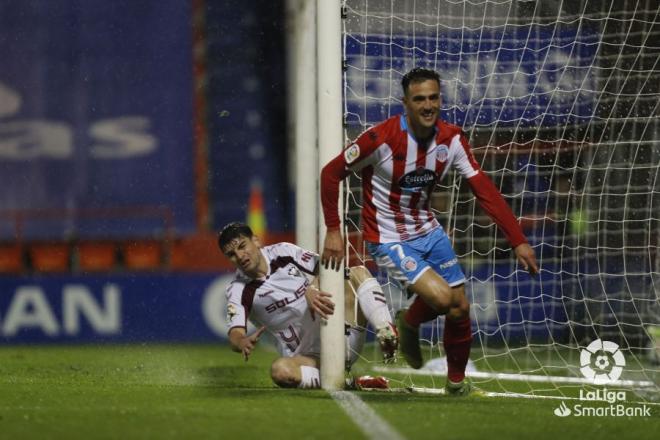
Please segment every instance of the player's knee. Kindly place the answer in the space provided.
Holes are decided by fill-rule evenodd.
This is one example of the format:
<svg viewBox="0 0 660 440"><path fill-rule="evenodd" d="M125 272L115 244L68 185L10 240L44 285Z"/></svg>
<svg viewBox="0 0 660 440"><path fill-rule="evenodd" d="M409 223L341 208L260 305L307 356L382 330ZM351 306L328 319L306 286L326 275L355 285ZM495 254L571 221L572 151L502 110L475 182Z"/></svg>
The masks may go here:
<svg viewBox="0 0 660 440"><path fill-rule="evenodd" d="M354 266L350 268L349 278L351 282L356 289L366 280L372 277L372 276L368 269L364 266Z"/></svg>
<svg viewBox="0 0 660 440"><path fill-rule="evenodd" d="M450 299L445 296L447 295L437 295L432 298L430 305L437 311L442 314L447 313L450 309L452 304Z"/></svg>
<svg viewBox="0 0 660 440"><path fill-rule="evenodd" d="M450 310L447 316L449 319L456 320L462 320L469 317L470 305L465 294L464 286L463 285L452 288L453 302Z"/></svg>
<svg viewBox="0 0 660 440"><path fill-rule="evenodd" d="M271 364L271 377L274 383L280 387L285 388L293 388L297 387L300 381L299 366L295 364L286 358L278 358Z"/></svg>
<svg viewBox="0 0 660 440"><path fill-rule="evenodd" d="M433 308L440 313L443 314L447 313L452 307L454 305L451 290L445 286L441 284L433 285L432 294L427 300L427 303Z"/></svg>
<svg viewBox="0 0 660 440"><path fill-rule="evenodd" d="M409 287L411 291L417 294L424 299L427 304L440 314L446 314L454 304L454 296L451 288L442 277L430 270L425 272L419 280Z"/></svg>
<svg viewBox="0 0 660 440"><path fill-rule="evenodd" d="M448 314L447 313L447 318L452 320L459 321L469 317L470 311L470 307L469 303L466 298L462 298L462 300L459 300L457 305L451 308Z"/></svg>

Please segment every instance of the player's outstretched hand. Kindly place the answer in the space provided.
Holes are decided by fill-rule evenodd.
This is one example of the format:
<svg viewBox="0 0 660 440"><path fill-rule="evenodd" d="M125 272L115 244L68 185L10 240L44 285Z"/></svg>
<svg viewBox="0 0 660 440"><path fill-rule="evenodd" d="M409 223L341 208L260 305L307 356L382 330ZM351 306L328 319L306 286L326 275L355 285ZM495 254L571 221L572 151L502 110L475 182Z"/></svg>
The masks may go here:
<svg viewBox="0 0 660 440"><path fill-rule="evenodd" d="M534 251L528 243L524 243L517 246L514 250L518 260L527 271L532 275L536 275L539 271Z"/></svg>
<svg viewBox="0 0 660 440"><path fill-rule="evenodd" d="M342 235L339 229L335 230L328 230L325 237L324 246L321 258L322 265L327 269L328 267L336 271L340 270L341 264L344 257L344 243Z"/></svg>
<svg viewBox="0 0 660 440"><path fill-rule="evenodd" d="M331 295L329 293L318 290L315 286L310 286L307 290L305 294L306 299L311 312L312 318L315 318L315 314L317 314L323 318L328 320L328 316L332 315L334 311L334 304L331 299Z"/></svg>
<svg viewBox="0 0 660 440"><path fill-rule="evenodd" d="M266 327L262 326L256 331L252 335L246 336L241 340L241 344L240 348L244 358L246 362L247 362L252 351L256 345L262 333L265 331Z"/></svg>

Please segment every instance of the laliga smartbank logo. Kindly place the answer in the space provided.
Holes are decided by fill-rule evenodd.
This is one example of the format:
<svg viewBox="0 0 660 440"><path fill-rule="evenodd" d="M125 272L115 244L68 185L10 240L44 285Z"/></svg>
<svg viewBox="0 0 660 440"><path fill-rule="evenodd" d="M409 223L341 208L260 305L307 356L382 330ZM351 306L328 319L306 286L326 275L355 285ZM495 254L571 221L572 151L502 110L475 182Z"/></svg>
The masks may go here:
<svg viewBox="0 0 660 440"><path fill-rule="evenodd" d="M627 406L623 403L627 400L626 391L610 390L604 387L593 391L586 391L582 388L579 393L579 403L570 407L564 401L554 410L554 414L559 417L576 416L574 417L604 416L625 417L637 416L650 417L650 408L646 405ZM594 385L604 385L616 382L621 375L626 364L625 358L618 345L610 341L604 341L597 339L580 352L580 370L584 377L593 382ZM602 405L603 402L610 405ZM597 404L599 406L589 406Z"/></svg>
<svg viewBox="0 0 660 440"><path fill-rule="evenodd" d="M580 357L581 373L588 379L593 380L594 385L604 385L618 380L621 375L626 364L624 356L617 344L610 341L603 341L598 338L581 351ZM592 368L595 364L596 370Z"/></svg>

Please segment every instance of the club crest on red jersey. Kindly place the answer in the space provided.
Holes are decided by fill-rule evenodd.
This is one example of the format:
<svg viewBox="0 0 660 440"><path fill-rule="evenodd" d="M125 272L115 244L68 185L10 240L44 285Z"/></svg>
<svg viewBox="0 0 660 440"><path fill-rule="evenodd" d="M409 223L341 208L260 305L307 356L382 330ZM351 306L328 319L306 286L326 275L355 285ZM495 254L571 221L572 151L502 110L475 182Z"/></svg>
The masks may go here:
<svg viewBox="0 0 660 440"><path fill-rule="evenodd" d="M446 161L448 158L449 153L448 151L448 147L445 145L440 145L438 146L437 155L437 160L442 163Z"/></svg>

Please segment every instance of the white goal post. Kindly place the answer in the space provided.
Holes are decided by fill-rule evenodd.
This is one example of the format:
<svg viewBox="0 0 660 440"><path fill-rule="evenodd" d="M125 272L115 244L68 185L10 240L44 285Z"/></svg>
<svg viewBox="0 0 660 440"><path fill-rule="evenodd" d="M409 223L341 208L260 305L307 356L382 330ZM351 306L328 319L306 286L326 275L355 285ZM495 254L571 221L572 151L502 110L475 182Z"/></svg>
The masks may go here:
<svg viewBox="0 0 660 440"><path fill-rule="evenodd" d="M320 169L342 149L344 141L342 99L342 39L341 4L339 0L287 0L287 39L288 55L289 113L294 135L292 140L295 145L296 237L297 244L308 249L316 249L320 253L324 238L325 229L323 217L320 213L319 180ZM335 305L335 312L321 327L321 381L324 389L336 390L344 387L345 348L344 309L344 272L320 268L319 279L321 289L332 294ZM339 206L343 206L343 197L340 196Z"/></svg>
<svg viewBox="0 0 660 440"><path fill-rule="evenodd" d="M342 26L340 0L317 0L317 92L319 169L341 152L344 142L342 108L342 42L341 38ZM319 276L321 289L332 294L335 306L333 315L321 325L321 380L323 388L327 390L336 390L344 387L345 348L344 309L344 270L335 271L321 266ZM321 252L325 235L324 216L319 215L319 248ZM343 198L340 193L338 206L343 206Z"/></svg>

